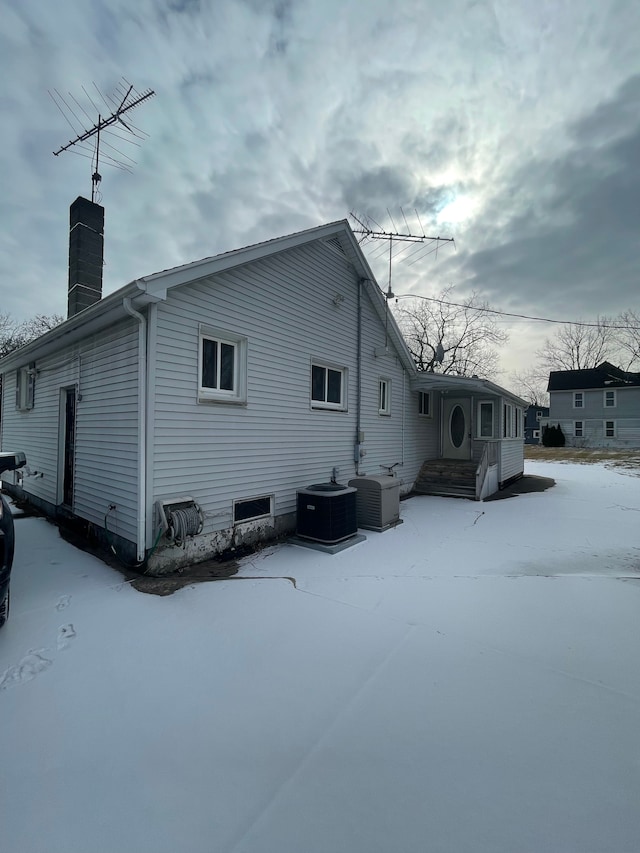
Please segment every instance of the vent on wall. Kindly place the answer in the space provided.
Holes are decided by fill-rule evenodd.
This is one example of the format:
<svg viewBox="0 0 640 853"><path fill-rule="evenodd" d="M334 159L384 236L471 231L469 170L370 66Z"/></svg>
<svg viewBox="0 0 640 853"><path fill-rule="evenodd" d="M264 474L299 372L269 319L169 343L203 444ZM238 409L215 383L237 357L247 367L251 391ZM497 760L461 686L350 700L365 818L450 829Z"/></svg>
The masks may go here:
<svg viewBox="0 0 640 853"><path fill-rule="evenodd" d="M338 484L330 483L323 483L310 486L297 492L297 536L329 545L344 541L357 534L356 505L356 489Z"/></svg>
<svg viewBox="0 0 640 853"><path fill-rule="evenodd" d="M339 252L342 256L346 256L345 252L339 238L336 236L329 238L325 241L326 245L332 247L335 251Z"/></svg>

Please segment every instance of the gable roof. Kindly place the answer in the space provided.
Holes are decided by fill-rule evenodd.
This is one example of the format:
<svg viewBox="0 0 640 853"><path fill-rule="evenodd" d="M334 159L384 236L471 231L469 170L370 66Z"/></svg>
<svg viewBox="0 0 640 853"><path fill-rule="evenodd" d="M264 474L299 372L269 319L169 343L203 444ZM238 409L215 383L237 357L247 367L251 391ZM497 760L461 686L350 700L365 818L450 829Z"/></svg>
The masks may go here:
<svg viewBox="0 0 640 853"><path fill-rule="evenodd" d="M551 371L549 375L548 391L565 391L570 390L631 387L640 386L640 373L626 372L606 361L596 367L588 369L557 371Z"/></svg>
<svg viewBox="0 0 640 853"><path fill-rule="evenodd" d="M128 316L123 303L128 298L134 308L139 309L149 304L166 299L168 290L226 271L317 240L323 240L344 255L354 268L358 278L362 280L376 312L388 331L388 336L405 367L413 373L415 366L405 341L355 237L347 220L333 222L216 255L141 277L110 294L92 306L75 315L42 336L0 360L0 372L19 366L27 361L43 357L103 329Z"/></svg>

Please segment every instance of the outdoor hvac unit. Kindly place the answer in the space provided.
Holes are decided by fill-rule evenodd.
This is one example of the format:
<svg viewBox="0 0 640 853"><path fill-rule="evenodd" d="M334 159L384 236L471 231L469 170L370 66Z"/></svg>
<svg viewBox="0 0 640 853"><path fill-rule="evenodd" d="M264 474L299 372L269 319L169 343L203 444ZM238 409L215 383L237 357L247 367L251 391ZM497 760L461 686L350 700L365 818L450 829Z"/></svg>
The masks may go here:
<svg viewBox="0 0 640 853"><path fill-rule="evenodd" d="M335 483L314 484L297 492L297 536L329 545L339 543L357 534L356 504L356 489Z"/></svg>
<svg viewBox="0 0 640 853"><path fill-rule="evenodd" d="M355 478L349 481L349 486L357 488L357 522L359 527L377 531L383 531L399 523L400 517L399 499L400 481L396 477L385 475L379 476L366 476Z"/></svg>

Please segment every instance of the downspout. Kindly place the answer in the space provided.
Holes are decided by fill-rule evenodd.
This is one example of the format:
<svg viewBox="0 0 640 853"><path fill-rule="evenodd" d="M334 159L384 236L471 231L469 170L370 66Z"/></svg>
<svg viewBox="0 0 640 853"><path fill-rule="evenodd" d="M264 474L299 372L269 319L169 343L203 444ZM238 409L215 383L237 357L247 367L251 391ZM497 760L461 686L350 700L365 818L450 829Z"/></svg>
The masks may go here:
<svg viewBox="0 0 640 853"><path fill-rule="evenodd" d="M139 325L138 330L138 503L137 536L137 562L143 562L146 555L146 427L147 413L146 409L147 337L147 324L145 316L133 308L129 297L124 297L123 302L123 307L128 314L138 321Z"/></svg>
<svg viewBox="0 0 640 853"><path fill-rule="evenodd" d="M356 413L356 433L354 447L354 458L356 474L360 474L361 446L361 354L362 320L361 306L362 298L362 289L363 279L358 279L357 306L357 390Z"/></svg>
<svg viewBox="0 0 640 853"><path fill-rule="evenodd" d="M405 366L401 363L403 379L402 394L402 408L401 431L401 466L404 466L405 460L405 417L406 403L405 394L406 372Z"/></svg>

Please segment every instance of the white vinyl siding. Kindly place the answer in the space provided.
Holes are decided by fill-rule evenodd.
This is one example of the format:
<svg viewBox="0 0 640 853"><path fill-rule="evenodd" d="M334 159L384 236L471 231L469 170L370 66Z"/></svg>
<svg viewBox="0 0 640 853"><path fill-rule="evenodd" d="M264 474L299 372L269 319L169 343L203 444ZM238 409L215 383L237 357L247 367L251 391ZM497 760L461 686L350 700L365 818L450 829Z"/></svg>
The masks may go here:
<svg viewBox="0 0 640 853"><path fill-rule="evenodd" d="M15 394L15 380L11 384L4 375L3 404L2 447L8 449L28 449L28 467L43 476L23 476L23 489L54 506L61 500L59 450L62 444L59 426L62 388L77 389L73 513L102 527L109 504L117 505L110 515L110 529L124 538L135 542L137 513L137 470L138 399L137 392L138 339L137 322L124 321L115 327L87 338L77 345L62 350L37 362L35 405L29 412L20 412L6 404L10 394Z"/></svg>
<svg viewBox="0 0 640 853"><path fill-rule="evenodd" d="M318 241L170 291L166 302L158 303L155 379L152 395L155 430L150 485L153 500L189 495L200 503L205 514L204 535L233 526L233 502L272 493L275 517L296 511L296 489L329 480L335 467L342 483L355 476L354 449L356 434L358 279L345 257ZM384 346L386 332L362 285L361 427L364 455L359 470L373 475L404 457L405 465L395 469L408 490L425 458L436 453L437 439L431 423L418 425L417 412L409 413L409 383L395 354L375 359L374 348ZM245 406L197 406L199 324L211 325L247 340L247 401ZM343 371L343 412L313 407L311 399L312 364ZM399 398L405 394L405 419L378 417L378 396L381 367Z"/></svg>

